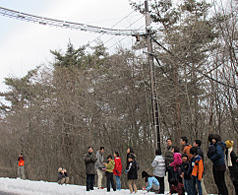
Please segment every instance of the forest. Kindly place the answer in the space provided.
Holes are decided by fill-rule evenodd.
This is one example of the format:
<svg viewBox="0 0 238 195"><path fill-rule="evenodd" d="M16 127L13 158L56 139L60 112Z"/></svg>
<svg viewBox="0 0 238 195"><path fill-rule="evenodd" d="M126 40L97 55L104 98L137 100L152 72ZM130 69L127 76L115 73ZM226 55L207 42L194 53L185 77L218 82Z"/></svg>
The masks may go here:
<svg viewBox="0 0 238 195"><path fill-rule="evenodd" d="M85 185L85 168L83 157L87 150L88 146L93 146L95 151L101 146L105 146L105 153L111 154L115 151L119 151L125 166L127 147L131 146L135 151L137 160L141 166L140 171L150 168L154 156L156 132L154 131L152 114L150 69L147 58L148 54L141 52L146 50L146 42L143 37L130 49L119 48L112 53L101 43L93 47L89 45L76 46L69 42L67 48L57 51L49 51L54 57L54 61L31 70L23 78L11 77L5 78L5 84L9 90L0 92L3 101L0 102L0 171L0 176L16 177L18 153L23 152L25 157L25 167L27 178L34 180L56 181L58 167L62 166L66 168L71 177L71 183ZM235 152L238 150L238 46L238 1L230 0L225 3L221 1L209 2L205 0L183 0L179 1L153 0L150 6L150 15L157 31L152 36L153 41L155 90L159 112L159 119L162 154L166 146L166 139L171 138L175 144L179 145L180 137L187 136L191 144L194 139L202 139L202 147L206 155L208 143L208 134L213 133L219 134L223 140L230 139L235 141ZM208 192L215 193L211 169L212 163L206 157L205 162L206 172L204 178L206 187ZM144 13L143 5L134 0L130 2L131 6L140 13ZM122 179L125 187L125 174ZM231 181L228 188L232 188Z"/></svg>

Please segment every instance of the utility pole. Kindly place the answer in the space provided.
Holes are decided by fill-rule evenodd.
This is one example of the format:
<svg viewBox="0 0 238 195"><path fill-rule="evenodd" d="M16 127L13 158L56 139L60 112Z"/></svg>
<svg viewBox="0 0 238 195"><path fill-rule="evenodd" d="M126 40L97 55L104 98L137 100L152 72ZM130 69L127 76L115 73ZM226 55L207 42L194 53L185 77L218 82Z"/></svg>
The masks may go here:
<svg viewBox="0 0 238 195"><path fill-rule="evenodd" d="M150 71L151 89L151 94L152 112L152 118L153 126L155 131L156 139L156 148L161 151L160 136L159 118L158 107L157 98L155 89L155 85L154 66L153 49L152 44L151 33L152 33L150 28L149 28L151 24L151 20L149 12L148 0L146 0L144 1L145 11L145 24L147 48L148 58L148 62L150 67Z"/></svg>

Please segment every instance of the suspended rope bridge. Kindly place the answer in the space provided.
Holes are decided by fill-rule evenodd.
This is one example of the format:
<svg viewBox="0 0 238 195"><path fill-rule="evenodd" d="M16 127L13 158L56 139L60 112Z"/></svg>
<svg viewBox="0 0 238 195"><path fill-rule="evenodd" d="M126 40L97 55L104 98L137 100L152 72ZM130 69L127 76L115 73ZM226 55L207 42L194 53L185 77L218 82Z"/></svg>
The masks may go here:
<svg viewBox="0 0 238 195"><path fill-rule="evenodd" d="M91 25L75 22L61 20L44 17L34 15L21 12L1 7L0 8L0 15L7 17L12 18L23 21L30 22L42 25L46 25L63 28L72 29L83 31L106 34L118 36L134 36L143 35L146 33L145 32L139 29L120 29L108 28Z"/></svg>

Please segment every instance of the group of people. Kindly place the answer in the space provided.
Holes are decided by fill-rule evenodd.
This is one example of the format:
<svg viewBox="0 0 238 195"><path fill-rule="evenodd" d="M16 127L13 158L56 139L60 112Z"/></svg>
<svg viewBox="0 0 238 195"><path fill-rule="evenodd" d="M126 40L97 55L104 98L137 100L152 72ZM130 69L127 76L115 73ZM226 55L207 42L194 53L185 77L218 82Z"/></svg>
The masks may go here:
<svg viewBox="0 0 238 195"><path fill-rule="evenodd" d="M184 194L185 191L188 195L193 195L197 194L202 195L205 190L205 187L203 182L204 170L204 160L205 156L201 148L202 140L194 140L193 146L188 143L187 137L181 137L180 141L181 149L182 147L181 153L178 147L172 145L172 140L170 139L167 140L167 150L165 153L166 170L168 171L168 180L170 188L170 192L173 193ZM230 140L223 142L220 136L216 134L210 134L208 137L209 145L207 155L208 158L212 161L213 165L212 169L213 171L213 177L218 190L218 194L224 195L228 195L228 190L226 185L225 176L225 172L227 168L229 169L231 180L233 183L236 195L238 192L238 162L237 157L233 149L234 142Z"/></svg>
<svg viewBox="0 0 238 195"><path fill-rule="evenodd" d="M203 181L204 171L205 173L204 160L205 156L201 148L202 140L194 140L192 145L189 144L187 137L181 137L180 142L181 147L174 146L171 138L167 139L167 147L163 156L160 150L156 150L155 157L151 164L151 168L153 169L153 173L149 175L148 171L143 170L141 175L145 180L146 187L144 189L148 191L152 191L159 194L164 194L165 190L165 176L167 172L168 177L169 189L171 194L176 193L180 195L187 193L189 195L203 194L205 189ZM238 194L238 159L233 149L234 141L228 140L223 143L220 136L216 134L210 134L208 138L209 144L207 156L213 163L213 177L218 190L218 194L228 195L228 192L225 180L225 172L228 167L231 179L233 183L236 194ZM121 186L120 177L122 173L122 162L119 154L116 150L113 155L108 155L106 161L104 161L104 147L100 147L95 156L93 151L93 147L90 146L87 153L84 158L86 169L86 190L89 191L94 189L94 183L96 173L98 178L98 188L102 190L102 180L104 175L106 176L107 190L109 192L112 186L113 191L120 190ZM138 179L138 174L139 166L136 160L136 156L132 148L127 148L127 156L125 173L127 174L128 184L131 193L137 192L136 180ZM114 175L116 179L116 183L114 183Z"/></svg>

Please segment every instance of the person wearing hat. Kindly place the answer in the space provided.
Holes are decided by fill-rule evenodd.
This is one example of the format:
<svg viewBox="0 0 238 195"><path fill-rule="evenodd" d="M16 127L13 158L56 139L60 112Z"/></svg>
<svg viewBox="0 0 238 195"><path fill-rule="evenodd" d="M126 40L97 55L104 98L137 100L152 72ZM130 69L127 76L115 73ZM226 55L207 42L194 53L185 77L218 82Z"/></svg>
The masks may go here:
<svg viewBox="0 0 238 195"><path fill-rule="evenodd" d="M142 178L145 178L146 185L146 189L145 187L146 191L147 191L150 192L148 191L155 192L157 194L159 194L160 184L157 179L153 176L149 175L146 171L143 171L142 174Z"/></svg>
<svg viewBox="0 0 238 195"><path fill-rule="evenodd" d="M233 150L234 141L230 140L228 140L225 142L226 146L226 163L228 167L230 173L230 177L233 183L235 190L236 194L238 195L238 168L237 157L234 151Z"/></svg>

